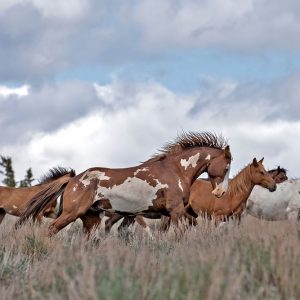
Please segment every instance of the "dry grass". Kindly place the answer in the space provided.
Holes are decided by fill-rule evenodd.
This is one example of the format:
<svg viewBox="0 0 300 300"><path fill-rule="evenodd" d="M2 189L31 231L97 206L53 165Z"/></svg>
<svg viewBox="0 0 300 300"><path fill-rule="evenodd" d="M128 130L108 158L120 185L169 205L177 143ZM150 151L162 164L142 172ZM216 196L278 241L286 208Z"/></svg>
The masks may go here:
<svg viewBox="0 0 300 300"><path fill-rule="evenodd" d="M17 231L13 229L13 219L4 220L0 228L1 243L0 248L0 299L171 299L300 299L300 256L299 225L291 222L265 222L249 217L239 226L234 224L217 230L204 221L186 235L180 242L176 242L171 231L166 235L155 234L155 240L150 240L137 227L129 243L113 235L107 237L100 231L97 237L86 243L81 234L81 226L78 225L50 239L46 235L46 224L40 228L29 224Z"/></svg>

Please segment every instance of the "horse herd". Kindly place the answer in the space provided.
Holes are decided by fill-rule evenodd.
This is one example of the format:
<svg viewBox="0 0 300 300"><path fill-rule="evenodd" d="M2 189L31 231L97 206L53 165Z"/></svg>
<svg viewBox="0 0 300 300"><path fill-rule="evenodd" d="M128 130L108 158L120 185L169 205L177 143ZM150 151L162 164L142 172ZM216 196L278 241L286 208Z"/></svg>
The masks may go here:
<svg viewBox="0 0 300 300"><path fill-rule="evenodd" d="M129 226L136 221L151 234L150 230L144 218L163 219L161 228L167 230L172 222L177 234L182 234L185 226L181 226L183 219L187 225L193 225L197 223L196 218L200 215L204 216L218 224L232 218L240 219L245 212L257 217L269 220L278 220L287 219L291 213L297 213L300 206L300 179L288 180L285 169L279 167L267 172L263 165L263 158L259 161L255 158L233 178L229 181L229 175L232 158L229 146L224 138L209 132L196 133L190 131L179 136L172 142L168 143L156 154L148 160L135 167L118 169L100 168L91 168L77 175L74 170L69 170L62 168L52 168L36 186L22 188L0 187L0 224L7 213L20 217L16 224L16 229L30 218L40 222L43 216L54 219L49 226L49 235L55 234L63 228L78 218L82 220L84 232L89 236L92 230L99 226L104 216L108 217L104 224L107 233L117 221L124 218L118 229L127 232ZM205 180L196 179L205 171L209 178Z"/></svg>

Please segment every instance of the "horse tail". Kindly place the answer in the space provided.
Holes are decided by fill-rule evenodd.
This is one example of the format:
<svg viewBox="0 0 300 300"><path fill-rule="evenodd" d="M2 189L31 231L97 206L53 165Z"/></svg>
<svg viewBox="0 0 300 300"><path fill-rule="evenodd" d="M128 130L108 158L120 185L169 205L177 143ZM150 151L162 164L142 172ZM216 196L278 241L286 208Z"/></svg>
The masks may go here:
<svg viewBox="0 0 300 300"><path fill-rule="evenodd" d="M49 205L55 201L58 197L62 195L68 183L75 174L71 177L62 177L55 180L47 184L47 186L33 197L25 209L21 214L20 217L15 226L17 228L20 226L31 217L34 219Z"/></svg>

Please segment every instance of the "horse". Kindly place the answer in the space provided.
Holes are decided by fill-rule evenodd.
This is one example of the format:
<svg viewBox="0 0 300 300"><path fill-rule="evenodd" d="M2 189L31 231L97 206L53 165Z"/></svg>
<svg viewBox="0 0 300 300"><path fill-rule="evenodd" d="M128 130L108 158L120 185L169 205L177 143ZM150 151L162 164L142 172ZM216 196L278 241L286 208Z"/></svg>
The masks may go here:
<svg viewBox="0 0 300 300"><path fill-rule="evenodd" d="M71 178L75 176L75 171L66 169L61 167L57 167L49 170L47 174L42 177L37 185L31 187L17 188L4 186L0 186L0 224L1 224L6 214L9 214L15 216L20 216L25 209L31 199L38 193L51 185L55 184L60 187L64 186L68 181ZM56 203L54 202L44 207L44 208L36 217L36 221L41 222L43 216L51 218L55 218L54 207Z"/></svg>
<svg viewBox="0 0 300 300"><path fill-rule="evenodd" d="M209 132L188 132L179 136L172 142L167 143L159 152L146 161L137 166L119 169L113 169L97 167L91 168L72 178L64 189L61 215L49 225L49 235L53 235L78 218L82 220L85 233L89 235L91 230L99 225L105 211L116 212L122 215L142 215L148 213L158 213L169 216L176 227L185 214L184 206L188 203L190 188L192 184L200 174L207 172L212 189L212 193L219 197L227 190L231 162L232 158L229 146L224 138ZM36 216L42 208L53 200L55 189L51 191L43 191L33 198L15 226L20 225L31 216Z"/></svg>
<svg viewBox="0 0 300 300"><path fill-rule="evenodd" d="M239 219L245 208L247 200L253 189L257 185L269 192L274 192L276 189L276 182L272 177L265 169L263 165L263 159L257 161L255 157L252 162L240 171L230 182L228 190L224 195L219 198L215 198L211 193L211 187L206 180L197 180L192 186L188 205L187 205L186 210L195 217L199 215L204 215L214 219L216 223L219 223L226 220L231 217Z"/></svg>
<svg viewBox="0 0 300 300"><path fill-rule="evenodd" d="M113 225L120 220L124 218L124 219L118 228L118 231L121 233L127 230L130 225L132 225L135 221L146 230L150 237L152 236L150 229L145 221L142 216L129 216L123 217L122 215L116 214L105 215L109 218L105 222L105 233L109 233ZM277 168L273 169L267 171L271 176L274 179L275 183L280 183L288 179L287 174L287 170L278 166ZM167 230L169 227L169 218L163 216L161 227L162 230ZM143 217L153 219L161 219L161 215L155 214L151 215L147 215ZM194 185L199 185L198 181L200 181L200 185L203 180L197 180L193 184L191 192L190 197L193 197L192 190L194 193ZM193 224L196 224L196 220L193 220Z"/></svg>
<svg viewBox="0 0 300 300"><path fill-rule="evenodd" d="M272 177L275 181L276 183L280 183L285 181L288 180L287 174L287 170L285 168L281 168L279 165L278 167L274 169L268 170L268 172Z"/></svg>
<svg viewBox="0 0 300 300"><path fill-rule="evenodd" d="M298 222L300 215L300 179L290 179L279 184L276 192L270 195L265 193L266 192L258 187L256 187L253 191L250 196L246 208L246 212L251 215L255 217L270 221L291 219L293 215L298 213Z"/></svg>

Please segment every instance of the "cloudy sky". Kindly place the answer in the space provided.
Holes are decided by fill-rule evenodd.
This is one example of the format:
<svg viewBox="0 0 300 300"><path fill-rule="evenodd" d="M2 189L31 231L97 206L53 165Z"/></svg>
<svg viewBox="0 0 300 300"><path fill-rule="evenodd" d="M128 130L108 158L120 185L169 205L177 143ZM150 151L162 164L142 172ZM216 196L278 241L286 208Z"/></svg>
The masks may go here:
<svg viewBox="0 0 300 300"><path fill-rule="evenodd" d="M167 141L171 140L183 131L213 131L224 135L229 141L233 155L232 175L255 157L265 157L265 166L270 169L279 165L287 168L291 177L300 177L300 2L296 0L170 0L121 0L117 1L83 0L0 0L0 154L12 157L17 179L21 179L30 165L35 175L39 176L53 166L60 165L72 167L79 172L93 166L122 167L135 165L146 159Z"/></svg>

